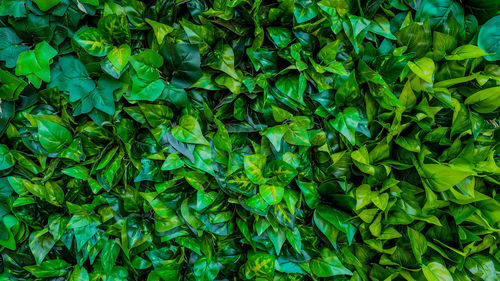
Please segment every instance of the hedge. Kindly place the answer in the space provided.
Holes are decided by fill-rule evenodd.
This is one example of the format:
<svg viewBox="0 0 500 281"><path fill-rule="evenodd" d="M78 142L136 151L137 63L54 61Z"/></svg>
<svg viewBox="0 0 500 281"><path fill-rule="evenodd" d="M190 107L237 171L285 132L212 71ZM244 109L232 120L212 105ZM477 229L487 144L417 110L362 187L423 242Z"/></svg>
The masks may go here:
<svg viewBox="0 0 500 281"><path fill-rule="evenodd" d="M0 0L0 280L143 281L329 280L490 281L500 280L500 126L500 1L496 0L141 0Z"/></svg>

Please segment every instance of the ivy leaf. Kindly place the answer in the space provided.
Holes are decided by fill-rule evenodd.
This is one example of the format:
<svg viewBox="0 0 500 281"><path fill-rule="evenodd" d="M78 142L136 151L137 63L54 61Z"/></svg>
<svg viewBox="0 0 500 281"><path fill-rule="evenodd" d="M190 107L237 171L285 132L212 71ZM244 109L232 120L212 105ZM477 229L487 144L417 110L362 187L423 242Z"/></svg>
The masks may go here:
<svg viewBox="0 0 500 281"><path fill-rule="evenodd" d="M205 138L202 133L201 128L197 120L193 116L189 115L185 115L180 118L179 125L172 129L172 135L178 140L182 142L188 143L205 145L209 145L208 141Z"/></svg>
<svg viewBox="0 0 500 281"><path fill-rule="evenodd" d="M0 43L0 60L4 60L6 68L15 68L20 53L27 51L29 51L29 47L22 44L22 39L18 37L14 30L10 28L6 27L2 27L0 30L0 38L4 38Z"/></svg>
<svg viewBox="0 0 500 281"><path fill-rule="evenodd" d="M60 152L68 145L72 142L72 136L70 131L64 127L56 123L42 118L34 115L38 128L38 132L40 136L39 140L41 145L45 149L50 153L56 153Z"/></svg>
<svg viewBox="0 0 500 281"><path fill-rule="evenodd" d="M81 61L72 56L65 56L60 58L58 62L52 70L53 74L52 82L47 86L50 88L57 87L61 91L69 93L69 101L72 102L78 101L92 91L96 86L94 81L88 76L90 75Z"/></svg>
<svg viewBox="0 0 500 281"><path fill-rule="evenodd" d="M279 78L276 82L276 87L280 92L303 105L305 105L303 95L305 90L305 86L301 82L302 78L295 75L286 75L288 76L283 76Z"/></svg>
<svg viewBox="0 0 500 281"><path fill-rule="evenodd" d="M53 57L57 56L57 50L50 46L45 40L40 43L38 43L33 51L29 51L23 52L19 55L17 62L16 71L16 75L26 75L29 80L36 88L40 88L42 80L46 82L50 82L50 65Z"/></svg>
<svg viewBox="0 0 500 281"><path fill-rule="evenodd" d="M217 262L212 260L205 257L200 257L195 263L193 268L196 279L196 280L203 281L213 281L217 276L220 270L220 264Z"/></svg>
<svg viewBox="0 0 500 281"><path fill-rule="evenodd" d="M274 276L274 265L276 257L272 255L263 253L256 253L249 255L249 256L244 268L245 277L249 279L257 277L268 278Z"/></svg>
<svg viewBox="0 0 500 281"><path fill-rule="evenodd" d="M99 29L90 27L83 27L77 31L73 37L73 40L79 44L86 52L93 56L99 57L106 56L109 51L111 50L112 46L110 43L108 43Z"/></svg>
<svg viewBox="0 0 500 281"><path fill-rule="evenodd" d="M175 45L168 44L159 51L165 60L164 69L167 74L172 78L170 82L173 85L180 88L186 88L190 86L199 79L202 75L200 67L201 62L198 48L194 45L179 43Z"/></svg>
<svg viewBox="0 0 500 281"><path fill-rule="evenodd" d="M352 272L343 265L338 257L333 253L328 253L326 248L321 251L321 258L310 259L309 264L311 270L316 276L321 277L329 277L339 275L352 275Z"/></svg>
<svg viewBox="0 0 500 281"><path fill-rule="evenodd" d="M44 12L47 11L53 7L60 3L61 0L34 0L35 4L36 3L40 10Z"/></svg>
<svg viewBox="0 0 500 281"><path fill-rule="evenodd" d="M266 158L264 155L260 154L254 154L252 155L248 155L244 157L244 169L245 173L247 176L253 183L258 184L264 184L267 180L264 176L263 168L264 168L266 162Z"/></svg>
<svg viewBox="0 0 500 281"><path fill-rule="evenodd" d="M346 137L349 142L353 145L356 143L356 139L355 134L357 128L360 121L360 117L359 113L357 109L353 107L347 107L342 113L338 114L336 118L329 121L333 128Z"/></svg>
<svg viewBox="0 0 500 281"><path fill-rule="evenodd" d="M129 45L124 44L118 47L113 47L113 48L107 55L107 57L111 63L118 71L119 72L123 71L123 70L128 63L129 59L131 55L131 49Z"/></svg>
<svg viewBox="0 0 500 281"><path fill-rule="evenodd" d="M13 100L17 100L20 94L24 89L27 85L27 83L6 71L0 69L0 98L3 100L9 101Z"/></svg>
<svg viewBox="0 0 500 281"><path fill-rule="evenodd" d="M149 19L145 19L145 20L153 29L154 33L159 45L163 45L162 44L164 40L165 36L172 32L174 28L165 24Z"/></svg>
<svg viewBox="0 0 500 281"><path fill-rule="evenodd" d="M48 231L48 227L39 231L33 232L30 237L30 241L29 244L31 251L33 254L38 265L42 262L46 256L55 244L55 242L52 235Z"/></svg>
<svg viewBox="0 0 500 281"><path fill-rule="evenodd" d="M260 185L259 190L259 192L264 200L270 205L278 204L283 198L284 194L284 188L281 186L262 184L264 185Z"/></svg>
<svg viewBox="0 0 500 281"><path fill-rule="evenodd" d="M214 51L213 55L209 59L208 65L214 69L219 70L224 72L234 79L239 80L242 78L237 74L234 68L234 54L233 50L230 45L219 43Z"/></svg>

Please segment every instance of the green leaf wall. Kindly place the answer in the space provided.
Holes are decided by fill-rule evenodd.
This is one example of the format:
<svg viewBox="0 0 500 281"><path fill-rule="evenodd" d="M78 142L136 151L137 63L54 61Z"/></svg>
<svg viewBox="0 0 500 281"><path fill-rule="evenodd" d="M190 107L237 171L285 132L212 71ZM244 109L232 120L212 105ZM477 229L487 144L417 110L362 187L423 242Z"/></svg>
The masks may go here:
<svg viewBox="0 0 500 281"><path fill-rule="evenodd" d="M237 281L241 280L272 281L324 280L493 281L500 279L500 126L500 2L496 0L186 0L0 0L0 280L145 281Z"/></svg>

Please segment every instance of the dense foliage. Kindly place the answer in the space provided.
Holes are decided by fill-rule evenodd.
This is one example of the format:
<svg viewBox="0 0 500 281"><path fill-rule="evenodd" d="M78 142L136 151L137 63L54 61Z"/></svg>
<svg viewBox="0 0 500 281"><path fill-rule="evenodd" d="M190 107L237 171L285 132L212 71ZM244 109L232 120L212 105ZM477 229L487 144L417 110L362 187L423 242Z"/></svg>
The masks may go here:
<svg viewBox="0 0 500 281"><path fill-rule="evenodd" d="M0 280L192 280L201 281L224 280L423 280L434 281L499 280L500 186L500 2L496 0L276 0L0 0Z"/></svg>

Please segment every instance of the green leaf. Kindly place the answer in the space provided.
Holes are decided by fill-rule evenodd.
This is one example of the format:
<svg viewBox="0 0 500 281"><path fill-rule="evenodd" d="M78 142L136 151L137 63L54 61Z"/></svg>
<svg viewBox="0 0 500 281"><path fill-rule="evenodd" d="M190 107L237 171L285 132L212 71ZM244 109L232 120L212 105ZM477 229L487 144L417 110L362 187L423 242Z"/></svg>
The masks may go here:
<svg viewBox="0 0 500 281"><path fill-rule="evenodd" d="M7 146L3 144L0 144L0 170L5 170L10 168L13 167L16 162L16 161L14 158L14 157Z"/></svg>
<svg viewBox="0 0 500 281"><path fill-rule="evenodd" d="M227 176L226 181L226 183L229 189L235 192L236 192L240 193L244 195L251 196L255 194L256 186L246 175L247 174L243 171L237 171Z"/></svg>
<svg viewBox="0 0 500 281"><path fill-rule="evenodd" d="M301 78L296 75L288 75L286 76L281 76L276 82L275 86L279 91L293 100L305 106L303 94L304 96L305 87L302 86L300 82Z"/></svg>
<svg viewBox="0 0 500 281"><path fill-rule="evenodd" d="M422 263L422 256L426 253L427 249L427 241L424 235L421 233L409 227L408 228L408 234L412 250L417 262Z"/></svg>
<svg viewBox="0 0 500 281"><path fill-rule="evenodd" d="M245 173L250 180L254 183L257 184L262 184L266 183L267 180L264 176L263 168L264 168L266 162L266 158L264 155L260 154L255 154L251 155L246 155L244 158L244 169Z"/></svg>
<svg viewBox="0 0 500 281"><path fill-rule="evenodd" d="M489 61L496 61L500 60L500 45L499 32L498 27L500 23L500 15L490 18L481 28L479 32L477 42L478 40L478 47L485 51L488 55L484 58Z"/></svg>
<svg viewBox="0 0 500 281"><path fill-rule="evenodd" d="M68 168L61 171L62 173L77 179L86 180L87 180L90 178L88 169L86 167L82 166L73 166L75 167Z"/></svg>
<svg viewBox="0 0 500 281"><path fill-rule="evenodd" d="M175 45L168 44L159 51L165 60L164 69L167 74L171 77L171 84L180 88L186 88L190 86L199 79L202 75L200 67L201 62L198 48L194 45L179 43Z"/></svg>
<svg viewBox="0 0 500 281"><path fill-rule="evenodd" d="M131 49L129 45L124 44L118 47L113 47L109 53L108 52L107 57L111 63L118 71L119 72L123 71L123 70L128 63L129 59L131 55Z"/></svg>
<svg viewBox="0 0 500 281"><path fill-rule="evenodd" d="M423 164L422 169L424 174L420 176L428 183L430 188L436 191L441 192L448 190L460 182L467 177L474 174L470 171L466 170L462 170L457 167L450 166L438 164Z"/></svg>
<svg viewBox="0 0 500 281"><path fill-rule="evenodd" d="M294 228L293 230L287 229L286 231L286 235L287 239L297 253L301 253L301 247L302 249L301 240L301 235L299 229L300 228Z"/></svg>
<svg viewBox="0 0 500 281"><path fill-rule="evenodd" d="M347 107L342 113L338 114L336 118L330 120L330 124L331 124L333 128L346 137L349 142L353 145L356 143L356 139L355 134L357 128L360 121L359 113L357 109L353 107Z"/></svg>
<svg viewBox="0 0 500 281"><path fill-rule="evenodd" d="M435 68L435 64L433 63L435 62L430 59L425 57L413 62L408 62L408 66L412 71L414 73L419 77L428 83L432 84L433 82L433 76Z"/></svg>
<svg viewBox="0 0 500 281"><path fill-rule="evenodd" d="M34 115L38 128L38 132L40 136L39 140L42 147L50 153L57 153L62 151L67 145L71 144L72 140L72 136L70 131L64 127L56 123L40 117Z"/></svg>
<svg viewBox="0 0 500 281"><path fill-rule="evenodd" d="M234 54L233 50L230 45L224 44L218 44L208 64L211 67L216 70L219 70L224 72L234 79L239 80L242 78L237 74L234 68Z"/></svg>
<svg viewBox="0 0 500 281"><path fill-rule="evenodd" d="M60 3L61 0L34 0L35 4L36 3L40 10L44 12L47 11L53 7Z"/></svg>
<svg viewBox="0 0 500 281"><path fill-rule="evenodd" d="M322 257L320 258L311 259L309 262L309 265L314 275L318 277L328 277L340 275L352 275L352 272L343 265L338 257L334 253L330 252L326 248L321 251Z"/></svg>
<svg viewBox="0 0 500 281"><path fill-rule="evenodd" d="M422 270L424 275L428 281L452 281L453 279L448 269L438 262L431 262L426 265L422 265Z"/></svg>
<svg viewBox="0 0 500 281"><path fill-rule="evenodd" d="M65 57L60 57L58 62L52 70L53 74L52 82L48 86L48 88L57 87L61 91L67 92L69 95L69 101L74 102L84 97L93 90L96 86L95 82L89 77L89 74L83 63L79 60L72 56L63 56Z"/></svg>
<svg viewBox="0 0 500 281"><path fill-rule="evenodd" d="M52 235L47 231L49 231L48 227L39 231L33 232L30 236L30 240L29 244L31 251L33 254L38 265L42 262L52 248L55 244L55 242Z"/></svg>
<svg viewBox="0 0 500 281"><path fill-rule="evenodd" d="M468 105L472 105L472 108L476 111L480 113L489 113L497 109L500 105L500 86L489 88L477 92L468 97L465 101L464 104Z"/></svg>
<svg viewBox="0 0 500 281"><path fill-rule="evenodd" d="M290 30L286 28L278 27L268 27L267 30L269 36L275 45L280 48L283 48L287 46L291 43L292 39L292 34Z"/></svg>
<svg viewBox="0 0 500 281"><path fill-rule="evenodd" d="M476 46L472 45L464 45L459 47L452 51L451 55L449 55L445 56L445 59L450 60L462 60L476 58L481 57L487 55L482 49Z"/></svg>
<svg viewBox="0 0 500 281"><path fill-rule="evenodd" d="M42 80L46 82L51 82L50 69L49 65L52 63L52 58L57 55L57 51L45 41L40 42L42 43L38 43L33 51L27 51L20 54L17 61L16 71L16 75L26 75L30 81L36 88L40 88Z"/></svg>
<svg viewBox="0 0 500 281"><path fill-rule="evenodd" d="M482 254L475 254L470 256L465 259L465 263L464 265L467 270L473 275L478 278L482 280L492 281L498 279L498 262L496 261L490 256Z"/></svg>
<svg viewBox="0 0 500 281"><path fill-rule="evenodd" d="M86 52L93 56L99 57L106 56L108 52L112 49L112 45L106 41L105 37L97 28L87 27L83 27L77 31L73 37L73 40L79 44Z"/></svg>
<svg viewBox="0 0 500 281"><path fill-rule="evenodd" d="M274 274L274 270L275 256L269 254L261 253L254 253L249 255L248 259L244 267L245 277L249 279L256 277L271 278Z"/></svg>
<svg viewBox="0 0 500 281"><path fill-rule="evenodd" d="M76 266L73 270L71 275L69 279L69 281L89 281L90 279L88 272L84 267L80 267Z"/></svg>
<svg viewBox="0 0 500 281"><path fill-rule="evenodd" d="M320 217L324 219L334 226L333 227L340 231L344 232L347 236L349 244L351 243L354 237L354 235L357 230L355 226L349 221L349 215L341 211L332 208L325 205L320 205L315 209L315 214L317 213Z"/></svg>
<svg viewBox="0 0 500 281"><path fill-rule="evenodd" d="M217 262L212 260L205 257L200 257L195 263L193 268L195 276L197 281L213 281L217 276L220 270L220 264Z"/></svg>
<svg viewBox="0 0 500 281"><path fill-rule="evenodd" d="M182 142L188 143L205 145L209 145L208 141L205 138L202 133L201 128L197 120L193 116L189 115L185 115L180 118L179 125L172 129L172 135L178 140Z"/></svg>
<svg viewBox="0 0 500 281"><path fill-rule="evenodd" d="M0 42L0 60L5 61L5 66L8 68L14 68L17 62L19 54L26 51L29 51L29 47L22 44L22 39L18 37L18 36L13 29L6 27L2 27L0 30L0 38L5 39ZM1 2L6 3L7 1Z"/></svg>
<svg viewBox="0 0 500 281"><path fill-rule="evenodd" d="M292 166L286 162L281 160L272 160L267 166L265 172L265 178L269 178L268 183L272 185L283 186L287 186L295 177L298 173L296 169Z"/></svg>
<svg viewBox="0 0 500 281"><path fill-rule="evenodd" d="M319 202L320 194L319 195L317 184L314 182L305 182L297 180L296 181L296 182L302 192L303 195L307 205L312 209L316 208Z"/></svg>
<svg viewBox="0 0 500 281"><path fill-rule="evenodd" d="M160 46L163 43L165 36L172 32L174 28L165 24L149 19L145 19L145 20L153 29L156 38Z"/></svg>
<svg viewBox="0 0 500 281"><path fill-rule="evenodd" d="M201 53L206 53L210 47L215 41L214 27L206 22L202 25L197 25L183 18L180 22L191 44L199 45Z"/></svg>
<svg viewBox="0 0 500 281"><path fill-rule="evenodd" d="M66 261L58 259L53 260L48 260L40 264L41 265L25 266L24 268L36 277L39 278L55 277L64 276L67 272L70 266Z"/></svg>
<svg viewBox="0 0 500 281"><path fill-rule="evenodd" d="M17 100L20 94L24 89L27 85L27 83L6 71L0 69L0 99L8 101L13 100Z"/></svg>
<svg viewBox="0 0 500 281"><path fill-rule="evenodd" d="M283 199L284 193L284 187L274 185L270 185L264 184L259 186L259 192L264 200L270 205L278 204Z"/></svg>

